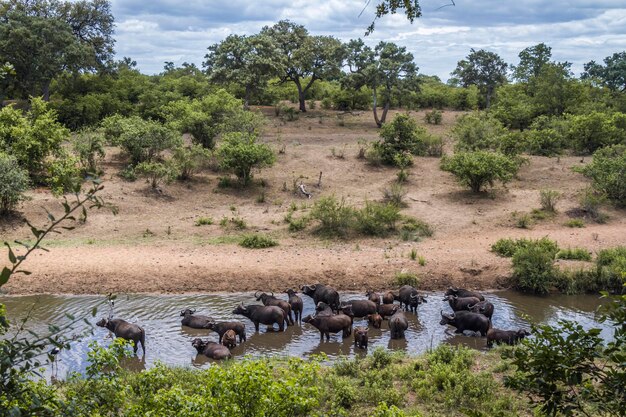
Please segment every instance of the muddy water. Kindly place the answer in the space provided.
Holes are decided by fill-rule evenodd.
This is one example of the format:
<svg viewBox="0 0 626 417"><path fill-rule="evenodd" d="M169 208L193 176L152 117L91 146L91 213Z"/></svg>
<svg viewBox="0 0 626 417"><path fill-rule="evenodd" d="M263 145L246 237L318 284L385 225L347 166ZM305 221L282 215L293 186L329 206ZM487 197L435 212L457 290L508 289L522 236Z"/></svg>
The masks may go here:
<svg viewBox="0 0 626 417"><path fill-rule="evenodd" d="M304 357L325 352L331 360L342 355L349 356L366 354L354 348L352 337L342 341L341 334L331 335L330 342L320 342L319 332L309 324L291 326L284 332L272 331L262 326L258 334L249 320L231 313L239 302L254 303L253 295L248 293L231 293L227 294L187 295L119 295L114 308L114 316L139 324L146 330L147 354L128 360L124 365L132 369L150 368L157 360L170 365L207 367L211 360L197 354L190 342L197 336L217 341L217 334L207 330L197 330L181 326L179 314L180 310L188 307L197 309L196 314L209 315L217 320L240 320L246 324L248 340L231 351L235 357L291 356ZM539 323L554 323L562 318L577 321L586 328L595 327L601 328L604 339L610 339L612 334L610 325L596 322L595 313L601 302L597 295L534 297L506 291L486 294L488 300L495 304L494 327L505 329L529 328L527 319ZM486 339L475 335L454 335L453 329L439 325L440 310L450 311L440 293L431 293L426 304L420 305L418 315L407 313L409 325L405 340L391 340L386 321L381 329L369 329L370 351L379 346L391 349L399 349L416 355L442 343L461 344L478 349L485 349ZM109 309L103 296L71 296L41 295L37 296L0 296L0 303L6 304L10 320L15 324L26 317L30 317L27 327L41 334L45 333L49 324L61 325L68 322L67 313L77 317L85 317L92 325L101 317L108 315ZM70 371L84 372L89 342L96 341L101 344L110 343L111 335L107 330L80 322L76 325L72 334L91 330L91 334L71 343L71 349L62 351L57 357L57 374L60 378ZM314 306L310 297L302 296L305 304L304 315L313 314ZM341 295L344 300L364 298L361 294ZM95 319L90 313L93 307L99 308ZM366 325L365 320L355 320L355 325Z"/></svg>

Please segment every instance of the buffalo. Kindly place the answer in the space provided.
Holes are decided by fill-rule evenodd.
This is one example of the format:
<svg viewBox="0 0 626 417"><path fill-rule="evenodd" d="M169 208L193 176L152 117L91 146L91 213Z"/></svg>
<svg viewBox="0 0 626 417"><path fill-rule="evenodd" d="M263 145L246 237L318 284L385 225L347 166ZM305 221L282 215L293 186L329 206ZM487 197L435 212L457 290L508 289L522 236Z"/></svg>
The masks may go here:
<svg viewBox="0 0 626 417"><path fill-rule="evenodd" d="M338 314L331 316L321 316L317 315L313 316L309 315L304 318L303 321L312 325L320 331L320 341L323 341L325 334L327 342L329 339L330 333L338 333L339 331L343 331L343 338L348 337L352 331L352 320L349 316L342 314Z"/></svg>
<svg viewBox="0 0 626 417"><path fill-rule="evenodd" d="M196 329L209 329L208 324L213 321L214 321L212 317L201 315L194 315L195 309L186 309L181 311L180 316L184 318L180 321L182 325Z"/></svg>
<svg viewBox="0 0 626 417"><path fill-rule="evenodd" d="M479 299L479 301L484 301L485 299L483 295L477 292L468 290L466 289L462 289L451 287L446 291L445 296L452 295L459 297L475 297Z"/></svg>
<svg viewBox="0 0 626 417"><path fill-rule="evenodd" d="M398 309L389 319L389 323L390 335L391 339L397 339L404 338L405 332L408 328L408 321L403 311Z"/></svg>
<svg viewBox="0 0 626 417"><path fill-rule="evenodd" d="M470 306L468 306L468 310L473 312L482 314L491 320L493 315L494 309L494 305L490 302L486 301L482 301L478 303Z"/></svg>
<svg viewBox="0 0 626 417"><path fill-rule="evenodd" d="M524 329L514 330L503 330L492 328L490 328L487 333L487 347L492 347L494 342L498 344L504 343L510 345L516 344L527 336L529 336L531 333Z"/></svg>
<svg viewBox="0 0 626 417"><path fill-rule="evenodd" d="M396 304L382 304L377 306L377 311L378 313L382 318L384 320L389 316L393 315L396 311L400 309L400 306Z"/></svg>
<svg viewBox="0 0 626 417"><path fill-rule="evenodd" d="M397 296L391 291L389 291L382 295L382 303L385 304L393 304L393 303Z"/></svg>
<svg viewBox="0 0 626 417"><path fill-rule="evenodd" d="M340 305L339 296L338 292L331 287L326 286L318 283L314 285L305 285L301 288L303 293L308 296L311 297L316 305L321 301L329 305L333 311L338 311Z"/></svg>
<svg viewBox="0 0 626 417"><path fill-rule="evenodd" d="M210 358L218 360L227 359L231 358L231 354L229 349L227 347L212 341L203 341L199 338L197 338L192 341L192 346L196 349L199 354L202 354Z"/></svg>
<svg viewBox="0 0 626 417"><path fill-rule="evenodd" d="M292 289L287 289L289 290L285 291L288 295L289 299L289 303L294 314L295 320L301 324L302 320L303 302L302 298L298 296L296 292Z"/></svg>
<svg viewBox="0 0 626 417"><path fill-rule="evenodd" d="M315 309L316 311L315 315L318 316L330 316L334 315L334 313L329 305L323 302L318 302Z"/></svg>
<svg viewBox="0 0 626 417"><path fill-rule="evenodd" d="M376 314L372 314L367 316L368 322L375 328L380 329L382 324L382 318L377 312Z"/></svg>
<svg viewBox="0 0 626 417"><path fill-rule="evenodd" d="M286 323L288 326L288 318L284 310L279 307L275 306L252 305L244 306L243 303L234 309L232 313L242 315L248 318L254 323L256 332L259 332L259 323L273 327L274 323L278 324L280 332L284 331L285 325Z"/></svg>
<svg viewBox="0 0 626 417"><path fill-rule="evenodd" d="M449 295L444 298L444 301L448 301L449 304L453 311L469 310L469 307L476 304L480 302L479 298L473 297L458 297L453 295Z"/></svg>
<svg viewBox="0 0 626 417"><path fill-rule="evenodd" d="M353 301L348 301L341 304L341 308L342 310L346 307L350 306L353 317L362 318L367 316L371 314L375 314L377 311L377 304L372 301L368 300L351 300Z"/></svg>
<svg viewBox="0 0 626 417"><path fill-rule="evenodd" d="M230 321L228 322L213 322L209 323L209 329L210 329L218 333L219 337L219 343L223 343L222 342L223 337L227 331L232 330L239 336L239 343L246 341L246 337L245 326L243 323L235 321Z"/></svg>
<svg viewBox="0 0 626 417"><path fill-rule="evenodd" d="M400 303L401 308L404 304L405 309L415 313L417 313L417 308L420 303L426 302L426 298L418 293L417 289L409 285L403 285L399 290L399 294L395 297Z"/></svg>
<svg viewBox="0 0 626 417"><path fill-rule="evenodd" d="M450 315L446 314L441 311L441 318L440 325L450 325L456 327L455 333L461 333L466 330L470 330L476 332L480 332L482 336L486 335L491 323L490 320L481 314L465 311L459 311Z"/></svg>
<svg viewBox="0 0 626 417"><path fill-rule="evenodd" d="M368 345L368 328L366 327L355 327L354 330L354 341L355 347L363 349L367 349Z"/></svg>
<svg viewBox="0 0 626 417"><path fill-rule="evenodd" d="M372 290L367 290L365 296L366 294L367 299L377 304L380 304L381 302L381 297L379 293L375 292Z"/></svg>
<svg viewBox="0 0 626 417"><path fill-rule="evenodd" d="M145 355L145 332L140 326L128 322L122 319L107 319L103 318L96 323L97 326L106 328L115 334L115 336L133 342L133 347L134 353L137 353L138 347L138 343L141 343L143 352Z"/></svg>
<svg viewBox="0 0 626 417"><path fill-rule="evenodd" d="M291 306L289 302L279 299L275 297L273 292L269 295L265 293L257 294L259 292L255 293L256 301L260 301L266 306L277 306L284 310L289 320L289 324L293 325L294 323L291 312Z"/></svg>
<svg viewBox="0 0 626 417"><path fill-rule="evenodd" d="M230 349L232 349L236 347L236 338L237 334L234 330L230 329L225 332L223 336L222 341L221 343L225 346Z"/></svg>

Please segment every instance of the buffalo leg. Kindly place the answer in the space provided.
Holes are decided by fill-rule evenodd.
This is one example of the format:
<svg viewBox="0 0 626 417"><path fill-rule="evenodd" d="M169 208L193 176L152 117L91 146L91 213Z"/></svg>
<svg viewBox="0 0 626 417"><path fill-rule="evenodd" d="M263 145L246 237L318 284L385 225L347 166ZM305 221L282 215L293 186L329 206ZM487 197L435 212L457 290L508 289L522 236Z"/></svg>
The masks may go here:
<svg viewBox="0 0 626 417"><path fill-rule="evenodd" d="M254 323L256 332L259 332L259 322L257 321L255 322Z"/></svg>

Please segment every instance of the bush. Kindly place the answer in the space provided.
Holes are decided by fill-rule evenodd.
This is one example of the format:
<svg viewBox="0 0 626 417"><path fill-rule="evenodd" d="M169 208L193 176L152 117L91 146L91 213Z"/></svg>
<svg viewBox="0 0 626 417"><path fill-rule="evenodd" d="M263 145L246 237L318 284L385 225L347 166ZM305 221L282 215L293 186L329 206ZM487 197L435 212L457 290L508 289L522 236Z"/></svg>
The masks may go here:
<svg viewBox="0 0 626 417"><path fill-rule="evenodd" d="M556 211L556 204L561 197L560 193L554 190L543 189L545 190L540 190L540 199L541 209L548 212L555 213Z"/></svg>
<svg viewBox="0 0 626 417"><path fill-rule="evenodd" d="M172 156L172 159L178 171L178 178L182 180L190 180L196 172L207 165L212 155L211 151L198 144L193 144L190 146L180 146L175 149Z"/></svg>
<svg viewBox="0 0 626 417"><path fill-rule="evenodd" d="M396 272L394 276L393 284L397 286L410 285L414 287L418 286L420 281L417 274L410 272L402 271L400 272Z"/></svg>
<svg viewBox="0 0 626 417"><path fill-rule="evenodd" d="M312 208L310 215L311 219L316 220L320 223L317 228L317 232L323 235L345 237L353 226L354 222L354 209L347 205L344 198L340 200L333 196L323 197L316 201Z"/></svg>
<svg viewBox="0 0 626 417"><path fill-rule="evenodd" d="M567 140L578 153L585 154L590 154L603 147L619 143L619 136L621 132L614 125L612 117L608 114L594 111L588 114L570 116L568 119L569 125L567 133Z"/></svg>
<svg viewBox="0 0 626 417"><path fill-rule="evenodd" d="M543 156L553 156L560 155L564 148L564 143L565 139L561 133L554 129L549 128L542 130L536 130L532 129L526 132L525 137L526 144L529 154Z"/></svg>
<svg viewBox="0 0 626 417"><path fill-rule="evenodd" d="M537 240L521 239L514 240L512 239L500 239L491 246L491 251L503 257L511 257L520 249L532 246L539 247L542 251L548 253L553 260L559 248L556 242L551 240L546 237Z"/></svg>
<svg viewBox="0 0 626 417"><path fill-rule="evenodd" d="M565 226L572 228L584 228L585 226L585 224L583 220L579 219L569 219L565 224Z"/></svg>
<svg viewBox="0 0 626 417"><path fill-rule="evenodd" d="M79 159L71 155L61 155L60 157L55 159L47 165L47 182L53 194L57 196L67 193L76 193L80 191L83 180Z"/></svg>
<svg viewBox="0 0 626 417"><path fill-rule="evenodd" d="M586 166L576 170L591 179L593 189L601 193L618 206L626 206L626 145L614 145L597 151L594 153L592 162Z"/></svg>
<svg viewBox="0 0 626 417"><path fill-rule="evenodd" d="M260 234L253 234L243 237L239 245L246 248L251 248L256 249L273 247L278 245L277 241L268 236Z"/></svg>
<svg viewBox="0 0 626 417"><path fill-rule="evenodd" d="M92 130L90 131L86 131L78 132L73 139L72 144L74 152L78 157L84 173L88 173L94 175L98 175L100 172L99 166L100 162L105 156L105 151L104 147L105 143L104 133Z"/></svg>
<svg viewBox="0 0 626 417"><path fill-rule="evenodd" d="M195 224L196 226L211 225L214 223L213 218L209 217L199 217L195 222Z"/></svg>
<svg viewBox="0 0 626 417"><path fill-rule="evenodd" d="M397 183L393 183L388 187L383 188L382 192L383 194L383 201L394 205L397 207L406 207L407 205L404 200L407 194L406 189L402 185Z"/></svg>
<svg viewBox="0 0 626 417"><path fill-rule="evenodd" d="M248 133L234 132L225 135L217 151L220 168L234 172L241 184L248 185L252 177L252 169L272 166L276 158L273 150L267 144L260 144L256 142L256 135Z"/></svg>
<svg viewBox="0 0 626 417"><path fill-rule="evenodd" d="M499 121L488 114L483 112L476 112L459 117L452 130L452 134L457 141L455 147L455 152L486 150L488 149L495 150L499 149L499 145L500 139L508 133L505 127Z"/></svg>
<svg viewBox="0 0 626 417"><path fill-rule="evenodd" d="M365 235L378 236L385 236L396 229L396 224L401 218L398 206L390 203L384 203L366 202L365 207L355 212L356 227L358 231Z"/></svg>
<svg viewBox="0 0 626 417"><path fill-rule="evenodd" d="M161 183L169 184L176 176L176 169L170 161L160 162L155 161L151 162L140 162L135 168L135 171L139 176L147 179L153 189L157 189Z"/></svg>
<svg viewBox="0 0 626 417"><path fill-rule="evenodd" d="M563 249L558 252L556 256L557 259L572 260L587 261L591 261L592 259L591 253L587 250L582 248L570 248L566 249Z"/></svg>
<svg viewBox="0 0 626 417"><path fill-rule="evenodd" d="M403 223L401 227L400 227L403 240L416 240L415 238L425 237L429 237L433 235L433 231L431 227L426 223L420 220L416 219L412 217L405 216L403 219Z"/></svg>
<svg viewBox="0 0 626 417"><path fill-rule="evenodd" d="M423 127L417 125L414 119L406 114L398 114L392 121L383 125L380 132L381 140L373 144L373 148L376 148L383 163L391 165L397 165L396 156L405 153L416 155L426 155L426 142L433 142L428 133Z"/></svg>
<svg viewBox="0 0 626 417"><path fill-rule="evenodd" d="M539 294L546 294L555 281L557 271L553 264L555 254L550 251L546 250L539 244L530 244L516 250L512 258L513 270L513 277L514 286L521 291Z"/></svg>
<svg viewBox="0 0 626 417"><path fill-rule="evenodd" d="M27 170L20 168L16 158L0 151L0 216L4 215L15 208L18 203L26 199L24 193L29 187L29 180Z"/></svg>
<svg viewBox="0 0 626 417"><path fill-rule="evenodd" d="M456 176L458 181L462 184L470 187L473 192L478 193L486 185L494 186L495 181L499 181L504 184L512 180L519 168L519 161L499 153L487 151L477 151L473 152L465 152L457 153L450 157L444 156L441 161L441 169L451 173Z"/></svg>
<svg viewBox="0 0 626 417"><path fill-rule="evenodd" d="M429 124L433 124L437 125L441 124L443 116L443 115L442 111L435 109L431 110L433 111L427 112L425 114L425 121Z"/></svg>

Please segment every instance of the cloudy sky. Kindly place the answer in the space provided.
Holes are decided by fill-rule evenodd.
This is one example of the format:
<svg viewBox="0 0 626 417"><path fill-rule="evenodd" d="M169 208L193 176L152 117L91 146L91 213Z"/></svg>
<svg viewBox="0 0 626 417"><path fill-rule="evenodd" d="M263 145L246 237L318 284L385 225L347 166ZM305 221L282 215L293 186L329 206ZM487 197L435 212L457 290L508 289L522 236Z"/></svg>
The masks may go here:
<svg viewBox="0 0 626 417"><path fill-rule="evenodd" d="M375 32L364 40L372 46L381 40L391 41L406 47L414 56L421 73L439 76L446 81L458 61L466 56L471 48L481 48L496 52L508 63L517 64L518 54L523 48L543 42L552 47L553 60L573 62L573 71L579 75L585 62L592 60L600 61L608 55L626 49L626 2L622 0L514 0L455 0L456 5L444 7L451 0L420 0L423 16L411 25L402 15L388 16L377 22ZM128 56L137 61L140 69L146 73L159 73L165 61L171 61L178 65L190 61L200 66L208 46L221 40L230 34L255 34L264 26L286 19L306 26L313 35L332 35L344 41L362 36L373 17L375 0L361 13L368 0L149 0L111 0L116 21L116 48L118 57Z"/></svg>

